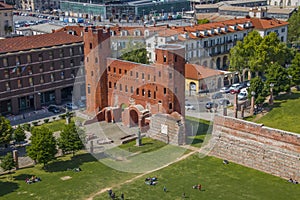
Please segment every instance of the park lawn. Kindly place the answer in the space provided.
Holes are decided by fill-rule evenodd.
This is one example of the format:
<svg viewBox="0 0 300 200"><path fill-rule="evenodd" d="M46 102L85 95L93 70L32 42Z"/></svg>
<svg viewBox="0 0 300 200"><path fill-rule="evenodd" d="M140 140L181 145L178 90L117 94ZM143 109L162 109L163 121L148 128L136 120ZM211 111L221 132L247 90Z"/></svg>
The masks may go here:
<svg viewBox="0 0 300 200"><path fill-rule="evenodd" d="M41 126L46 127L50 129L50 131L54 132L63 130L63 128L64 128L66 124L66 120L65 119L62 119L54 121L46 123L45 123L39 126ZM74 118L71 118L71 121L74 122ZM38 125L37 127L39 127Z"/></svg>
<svg viewBox="0 0 300 200"><path fill-rule="evenodd" d="M177 163L173 164L168 167L144 176L133 181L111 189L118 197L123 192L126 199L135 200L139 199L148 200L158 199L167 200L182 200L182 193L185 192L186 198L191 200L204 199L240 200L249 199L279 200L288 199L293 200L299 199L300 193L300 185L292 184L283 179L252 169L232 163L224 165L220 159L208 156L203 158L196 153L186 159ZM145 177L158 177L157 185L151 186L144 183ZM108 194L105 192L93 198L96 200L103 200L108 199ZM191 187L197 184L202 184L202 192ZM163 192L163 186L166 186L167 192Z"/></svg>
<svg viewBox="0 0 300 200"><path fill-rule="evenodd" d="M300 118L300 92L294 91L291 96L288 94L277 97L269 113L257 120L253 119L256 123L262 123L266 126L279 129L293 132L298 133L300 133L300 122L299 124Z"/></svg>
<svg viewBox="0 0 300 200"><path fill-rule="evenodd" d="M149 152L160 149L161 148L167 145L166 143L156 140L149 138L144 137L143 139L142 137L142 146L136 146L136 142L135 140L127 143L120 146L118 147L125 150L129 152L136 153L138 152L143 153Z"/></svg>
<svg viewBox="0 0 300 200"><path fill-rule="evenodd" d="M102 188L106 188L108 186L114 185L136 175L136 174L125 173L112 169L98 161L91 155L82 151L81 153L72 158L69 156L61 157L47 166L46 171L42 170L40 165L16 171L11 176L15 179L12 181L7 180L10 175L4 175L0 176L0 199L6 200L19 199L19 200L26 199L49 199L58 200L62 199L64 200L85 199L86 197ZM43 181L33 184L26 184L25 179L30 177L33 175L40 177ZM80 172L75 172L67 169L73 169L79 167L83 170ZM67 176L73 177L68 180L61 180L61 178Z"/></svg>
<svg viewBox="0 0 300 200"><path fill-rule="evenodd" d="M186 130L188 135L187 138L187 144L189 144L192 146L197 147L201 147L203 143L204 142L210 137L212 130L212 122L201 119L196 118L187 116L184 118L186 119L185 122Z"/></svg>

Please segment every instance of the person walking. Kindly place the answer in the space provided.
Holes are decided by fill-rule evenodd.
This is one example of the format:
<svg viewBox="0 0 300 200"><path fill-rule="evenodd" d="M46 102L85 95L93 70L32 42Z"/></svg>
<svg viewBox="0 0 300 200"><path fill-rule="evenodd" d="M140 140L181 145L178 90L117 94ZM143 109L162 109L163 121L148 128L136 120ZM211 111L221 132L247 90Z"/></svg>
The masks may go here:
<svg viewBox="0 0 300 200"><path fill-rule="evenodd" d="M121 200L124 200L124 195L125 194L121 193Z"/></svg>
<svg viewBox="0 0 300 200"><path fill-rule="evenodd" d="M165 193L167 190L167 189L164 185L163 190Z"/></svg>

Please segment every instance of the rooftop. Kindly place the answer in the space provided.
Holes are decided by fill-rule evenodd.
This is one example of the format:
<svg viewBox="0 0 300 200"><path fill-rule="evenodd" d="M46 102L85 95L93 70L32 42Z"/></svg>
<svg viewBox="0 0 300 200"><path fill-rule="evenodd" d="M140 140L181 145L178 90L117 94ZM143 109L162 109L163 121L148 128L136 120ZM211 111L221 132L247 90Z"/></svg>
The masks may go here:
<svg viewBox="0 0 300 200"><path fill-rule="evenodd" d="M10 10L14 9L12 5L5 4L4 2L0 2L0 10Z"/></svg>
<svg viewBox="0 0 300 200"><path fill-rule="evenodd" d="M64 32L58 32L56 33L44 34L31 36L27 36L11 38L0 40L0 53L4 53L22 51L41 48L46 47L56 46L81 42L84 40L80 37L68 34Z"/></svg>

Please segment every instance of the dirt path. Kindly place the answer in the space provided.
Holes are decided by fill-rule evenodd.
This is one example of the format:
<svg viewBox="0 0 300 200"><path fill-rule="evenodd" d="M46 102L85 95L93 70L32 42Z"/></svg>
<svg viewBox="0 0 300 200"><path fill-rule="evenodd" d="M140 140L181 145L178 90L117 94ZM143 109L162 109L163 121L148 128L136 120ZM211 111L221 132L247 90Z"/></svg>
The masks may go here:
<svg viewBox="0 0 300 200"><path fill-rule="evenodd" d="M99 191L93 194L90 194L92 195L85 200L93 200L94 197L99 195L114 187L120 186L131 182L143 176L159 170L164 168L167 167L172 164L180 161L185 159L193 154L198 151L200 150L198 149L193 149L190 153L186 154L175 160L158 168L151 170L148 171L142 174L136 176L121 183L116 185L114 185L111 187L106 188L102 189Z"/></svg>

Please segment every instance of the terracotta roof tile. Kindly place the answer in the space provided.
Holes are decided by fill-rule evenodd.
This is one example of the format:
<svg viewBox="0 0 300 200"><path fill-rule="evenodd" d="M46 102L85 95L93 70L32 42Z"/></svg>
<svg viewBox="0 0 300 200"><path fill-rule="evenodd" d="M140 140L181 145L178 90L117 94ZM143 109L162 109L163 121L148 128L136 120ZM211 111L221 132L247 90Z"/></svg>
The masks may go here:
<svg viewBox="0 0 300 200"><path fill-rule="evenodd" d="M185 67L185 78L191 79L193 80L197 80L204 79L210 77L224 74L224 73L218 70L212 69L208 67L200 66L202 65L190 64L186 64Z"/></svg>
<svg viewBox="0 0 300 200"><path fill-rule="evenodd" d="M0 10L8 10L13 9L13 6L11 5L5 4L4 2L0 2Z"/></svg>
<svg viewBox="0 0 300 200"><path fill-rule="evenodd" d="M80 37L68 34L64 32L55 32L57 33L43 34L42 35L26 36L21 37L9 38L0 40L0 53L14 52L27 50L45 47L49 47L59 45L75 43L81 42L84 40Z"/></svg>

